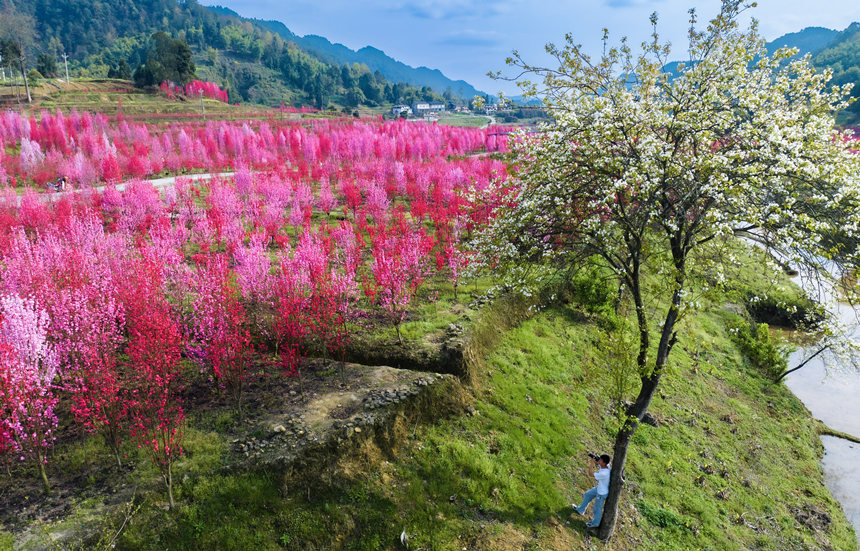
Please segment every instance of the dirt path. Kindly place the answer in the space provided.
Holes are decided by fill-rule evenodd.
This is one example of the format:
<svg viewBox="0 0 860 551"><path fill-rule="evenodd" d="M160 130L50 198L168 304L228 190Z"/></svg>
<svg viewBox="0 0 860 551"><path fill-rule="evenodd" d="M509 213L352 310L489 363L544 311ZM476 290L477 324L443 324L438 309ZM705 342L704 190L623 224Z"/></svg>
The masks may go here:
<svg viewBox="0 0 860 551"><path fill-rule="evenodd" d="M175 185L177 179L181 178L193 181L207 180L218 177L226 177L233 176L235 172L222 172L220 173L206 173L172 176L146 180L141 181L151 183L157 190L166 189ZM85 189L78 189L60 192L45 192L39 194L40 200L47 202L55 202L67 196L71 196L78 193L86 193L90 192L103 193L106 188L113 187L118 191L124 192L130 183L130 180L113 186L107 185L98 186ZM18 206L22 203L20 194L17 198Z"/></svg>

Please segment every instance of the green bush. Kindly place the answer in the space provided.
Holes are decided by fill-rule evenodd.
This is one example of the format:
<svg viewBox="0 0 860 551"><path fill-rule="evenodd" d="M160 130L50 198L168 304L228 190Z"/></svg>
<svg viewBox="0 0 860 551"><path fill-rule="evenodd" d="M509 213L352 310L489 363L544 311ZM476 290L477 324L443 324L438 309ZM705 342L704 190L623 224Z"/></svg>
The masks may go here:
<svg viewBox="0 0 860 551"><path fill-rule="evenodd" d="M590 313L604 315L614 311L614 304L618 293L617 278L611 276L606 269L595 260L590 259L583 268L575 273L570 282L569 291L573 300L584 308Z"/></svg>
<svg viewBox="0 0 860 551"><path fill-rule="evenodd" d="M747 291L744 296L746 308L750 315L755 321L786 328L793 329L808 327L815 327L823 321L824 317L821 307L806 297L799 294L773 291L763 298L751 291Z"/></svg>
<svg viewBox="0 0 860 551"><path fill-rule="evenodd" d="M28 80L31 85L35 85L45 78L35 69L33 69L28 72L27 77Z"/></svg>
<svg viewBox="0 0 860 551"><path fill-rule="evenodd" d="M776 379L787 370L788 363L788 355L790 347L772 336L768 324L742 321L730 324L729 330L734 340L750 363L754 367L771 379Z"/></svg>

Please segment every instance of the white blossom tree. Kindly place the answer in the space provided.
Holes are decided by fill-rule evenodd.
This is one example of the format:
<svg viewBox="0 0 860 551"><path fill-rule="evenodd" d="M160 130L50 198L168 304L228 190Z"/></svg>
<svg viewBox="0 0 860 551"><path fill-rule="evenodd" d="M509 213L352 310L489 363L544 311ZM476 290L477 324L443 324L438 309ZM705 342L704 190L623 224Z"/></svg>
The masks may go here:
<svg viewBox="0 0 860 551"><path fill-rule="evenodd" d="M526 92L541 95L554 119L537 133L513 139L513 189L493 190L505 200L481 244L485 260L505 275L508 284L526 290L581 263L583 258L597 256L616 274L632 307L638 339L635 367L641 386L624 414L615 440L610 490L598 536L607 540L614 531L629 441L649 407L677 338L679 316L691 305L689 279L699 268L718 275L734 262L730 254L705 254L740 233L779 253L780 257L818 277L840 278L833 266L856 265L860 166L834 125L833 113L845 106L850 87L827 87L830 71L816 72L806 58L789 63L793 50L781 50L768 58L754 20L746 31L737 24L740 13L755 5L736 0L723 0L720 12L703 30L698 30L692 9L687 56L690 61L671 75L665 69L671 49L659 41L653 14L654 38L635 55L625 40L593 61L568 35L563 49L548 44L547 50L558 62L557 69L529 65L515 51L507 63L537 77L539 82L520 82ZM646 287L643 272L651 273L660 283Z"/></svg>

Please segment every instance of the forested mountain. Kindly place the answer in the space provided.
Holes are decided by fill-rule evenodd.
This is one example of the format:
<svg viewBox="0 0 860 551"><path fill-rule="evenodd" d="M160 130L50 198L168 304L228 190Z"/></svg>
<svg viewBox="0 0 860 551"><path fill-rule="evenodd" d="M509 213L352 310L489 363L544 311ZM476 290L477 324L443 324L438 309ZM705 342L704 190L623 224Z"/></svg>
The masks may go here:
<svg viewBox="0 0 860 551"><path fill-rule="evenodd" d="M455 95L464 98L471 98L477 95L486 95L463 80L452 81L437 69L431 69L423 66L416 68L405 64L392 58L380 50L371 46L366 46L356 51L338 43L332 43L325 37L314 35L299 36L293 33L281 22L260 20L257 22L283 38L293 41L304 49L339 64L348 64L357 63L366 65L373 71L378 71L388 80L394 82L402 82L419 87L428 86L438 93L442 94L449 90Z"/></svg>
<svg viewBox="0 0 860 551"><path fill-rule="evenodd" d="M441 95L427 87L421 88L392 81L370 67L352 64L347 65L304 48L255 22L202 6L194 0L6 0L4 7L34 18L32 45L27 55L31 63L38 58L44 61L40 67L47 72L57 73L63 51L69 54L69 68L73 75L103 77L133 70L145 62L152 49L152 34L161 31L190 45L199 78L220 82L228 92L230 100L278 105L282 103L325 108L332 102L351 108L360 105L376 105L386 102L410 102L418 100L442 100Z"/></svg>
<svg viewBox="0 0 860 551"><path fill-rule="evenodd" d="M810 27L798 32L784 35L768 43L767 47L769 54L783 46L799 48L798 55L811 54L813 65L820 69L829 68L833 71L832 83L839 85L855 83L852 93L852 97L860 99L860 23L854 22L841 32L819 27ZM856 101L837 118L841 124L856 125L860 122L860 101Z"/></svg>
<svg viewBox="0 0 860 551"><path fill-rule="evenodd" d="M826 46L836 38L839 33L838 31L821 27L807 27L800 31L783 35L774 40L767 43L766 47L769 55L771 55L778 49L784 47L798 48L798 56L818 51Z"/></svg>
<svg viewBox="0 0 860 551"><path fill-rule="evenodd" d="M854 22L823 48L814 53L812 58L813 64L819 67L830 67L833 71L832 83L840 85L850 83L855 83L851 95L858 100L847 108L840 118L840 122L847 124L856 125L860 124L860 23Z"/></svg>

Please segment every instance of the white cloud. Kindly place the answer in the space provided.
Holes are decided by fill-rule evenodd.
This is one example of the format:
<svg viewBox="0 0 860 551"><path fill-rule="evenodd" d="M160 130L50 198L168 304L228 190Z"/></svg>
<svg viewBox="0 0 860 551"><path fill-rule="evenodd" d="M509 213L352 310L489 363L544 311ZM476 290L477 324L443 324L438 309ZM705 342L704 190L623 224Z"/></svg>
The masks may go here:
<svg viewBox="0 0 860 551"><path fill-rule="evenodd" d="M408 0L400 4L402 8L418 18L436 20L480 17L497 15L507 12L511 7L511 2L503 0Z"/></svg>

